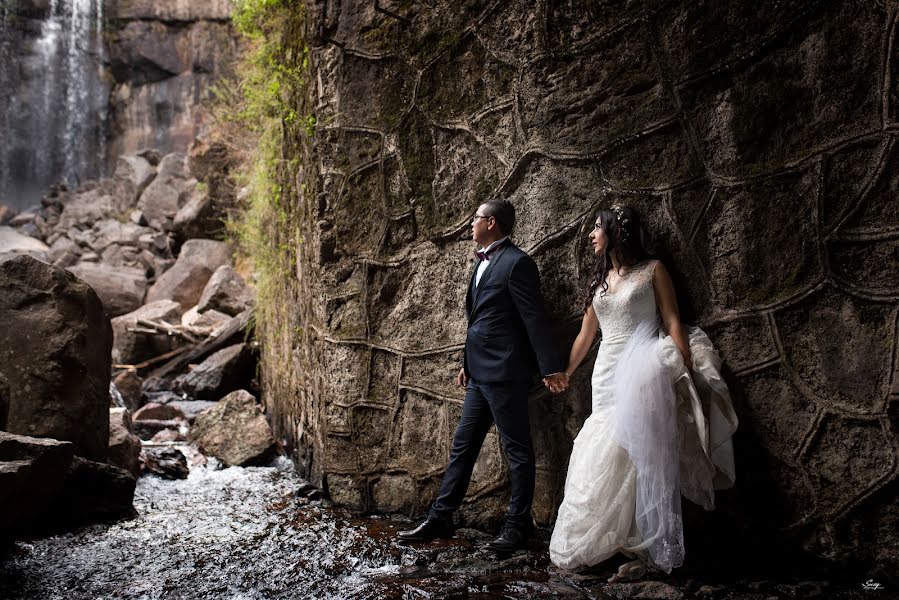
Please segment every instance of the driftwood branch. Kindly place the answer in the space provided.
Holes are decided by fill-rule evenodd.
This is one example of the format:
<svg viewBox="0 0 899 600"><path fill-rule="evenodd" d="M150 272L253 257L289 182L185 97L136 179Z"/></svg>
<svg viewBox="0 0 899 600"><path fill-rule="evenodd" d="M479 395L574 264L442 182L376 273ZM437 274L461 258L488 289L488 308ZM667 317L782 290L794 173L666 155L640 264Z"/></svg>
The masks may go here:
<svg viewBox="0 0 899 600"><path fill-rule="evenodd" d="M142 319L137 319L137 325L153 329L152 333L163 332L171 336L178 336L183 338L189 342L195 344L200 341L194 334L186 330L189 329L182 326L174 326L161 321L153 321Z"/></svg>
<svg viewBox="0 0 899 600"><path fill-rule="evenodd" d="M134 365L124 364L113 364L111 368L125 370L140 370L154 365L174 357L188 350L191 346L183 346L176 349Z"/></svg>

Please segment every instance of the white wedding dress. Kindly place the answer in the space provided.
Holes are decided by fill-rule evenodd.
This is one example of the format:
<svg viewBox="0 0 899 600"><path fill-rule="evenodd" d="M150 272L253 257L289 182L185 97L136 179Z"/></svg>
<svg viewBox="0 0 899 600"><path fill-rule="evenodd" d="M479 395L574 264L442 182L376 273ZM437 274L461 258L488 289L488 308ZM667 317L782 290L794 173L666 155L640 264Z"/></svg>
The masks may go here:
<svg viewBox="0 0 899 600"><path fill-rule="evenodd" d="M574 441L562 500L550 545L552 563L569 570L597 564L619 552L638 556L665 572L682 564L684 555L681 495L711 511L714 507L714 490L733 486L735 473L731 436L738 425L727 388L720 375L721 360L704 331L687 327L693 367L692 378L673 340L659 331L659 319L652 280L657 261L645 261L614 280L606 294L598 289L592 302L603 334L592 376L592 412Z"/></svg>

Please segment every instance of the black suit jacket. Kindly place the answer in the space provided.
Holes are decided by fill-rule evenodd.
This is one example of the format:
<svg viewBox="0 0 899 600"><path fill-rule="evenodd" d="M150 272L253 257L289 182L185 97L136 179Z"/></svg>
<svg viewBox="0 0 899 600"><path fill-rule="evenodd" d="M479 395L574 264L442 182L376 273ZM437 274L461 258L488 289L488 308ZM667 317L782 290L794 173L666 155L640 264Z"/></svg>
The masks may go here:
<svg viewBox="0 0 899 600"><path fill-rule="evenodd" d="M543 376L562 371L563 367L554 345L546 314L540 288L539 271L533 259L507 240L491 257L478 285L474 284L479 261L475 265L471 278L466 299L468 326L464 356L464 367L466 374L477 382L529 382L537 370Z"/></svg>

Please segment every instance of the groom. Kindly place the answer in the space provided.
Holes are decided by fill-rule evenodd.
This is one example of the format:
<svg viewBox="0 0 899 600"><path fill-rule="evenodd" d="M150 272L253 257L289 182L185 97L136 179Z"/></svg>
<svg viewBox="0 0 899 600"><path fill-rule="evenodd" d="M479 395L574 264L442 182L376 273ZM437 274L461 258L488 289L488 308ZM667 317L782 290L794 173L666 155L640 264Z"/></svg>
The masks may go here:
<svg viewBox="0 0 899 600"><path fill-rule="evenodd" d="M472 221L472 238L480 247L466 298L468 327L462 368L457 377L458 386L467 388L463 409L455 434L448 465L437 497L426 520L417 527L397 534L403 541L425 541L453 536L452 515L462 502L469 484L473 468L488 430L495 423L510 467L511 497L509 509L500 536L486 545L496 552L510 552L522 546L532 532L531 508L535 482L535 463L528 417L528 392L535 371L539 370L546 384L564 391L569 382L554 346L544 309L537 266L529 256L508 240L515 223L515 207L507 200L492 199L479 206Z"/></svg>

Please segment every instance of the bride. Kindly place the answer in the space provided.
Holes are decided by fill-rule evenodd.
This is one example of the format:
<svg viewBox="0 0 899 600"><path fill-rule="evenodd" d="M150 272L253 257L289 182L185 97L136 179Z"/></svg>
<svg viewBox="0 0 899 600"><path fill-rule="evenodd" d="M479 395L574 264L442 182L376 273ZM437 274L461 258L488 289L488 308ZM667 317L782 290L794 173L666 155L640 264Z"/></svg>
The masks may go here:
<svg viewBox="0 0 899 600"><path fill-rule="evenodd" d="M683 563L684 553L681 495L711 511L714 507L714 490L733 486L735 475L731 436L738 424L727 389L719 373L721 361L705 332L680 323L673 285L665 268L658 260L650 260L645 249L645 236L638 213L630 207L614 206L609 210L601 210L589 238L598 262L588 290L582 326L571 350L566 373L569 377L587 354L600 328L603 334L592 376L592 412L574 441L562 501L550 545L550 558L559 568L574 569L595 565L620 552L635 560L624 564L610 581L640 578L648 567L669 572Z"/></svg>

